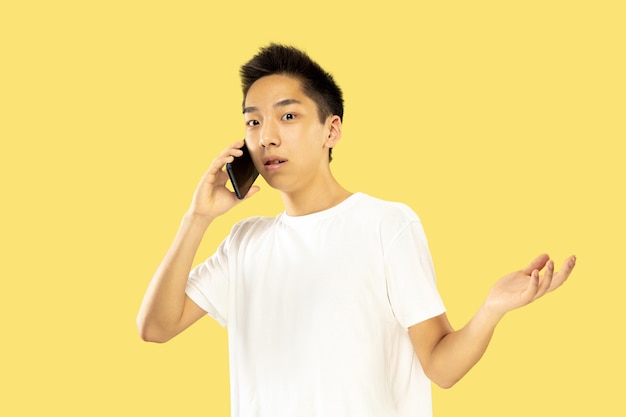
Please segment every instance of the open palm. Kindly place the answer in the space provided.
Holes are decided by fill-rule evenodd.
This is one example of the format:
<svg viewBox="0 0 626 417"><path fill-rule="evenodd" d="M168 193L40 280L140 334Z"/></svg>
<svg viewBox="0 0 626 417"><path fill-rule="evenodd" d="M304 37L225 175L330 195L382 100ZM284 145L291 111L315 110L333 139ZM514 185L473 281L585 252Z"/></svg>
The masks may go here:
<svg viewBox="0 0 626 417"><path fill-rule="evenodd" d="M524 269L510 273L497 281L490 291L487 300L487 304L493 312L495 311L503 315L507 312L526 305L561 286L567 279L571 273L575 265L576 259L574 256L569 257L558 272L554 273L554 263L547 254L542 254L536 258Z"/></svg>

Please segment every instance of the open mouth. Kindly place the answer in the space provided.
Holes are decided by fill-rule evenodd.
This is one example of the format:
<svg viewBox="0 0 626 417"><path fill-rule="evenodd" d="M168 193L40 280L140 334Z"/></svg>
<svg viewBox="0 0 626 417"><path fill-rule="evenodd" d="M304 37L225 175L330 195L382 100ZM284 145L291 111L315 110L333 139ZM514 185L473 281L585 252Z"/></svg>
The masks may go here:
<svg viewBox="0 0 626 417"><path fill-rule="evenodd" d="M265 162L264 165L269 167L270 166L277 166L285 162L286 162L286 160L278 159L272 159Z"/></svg>

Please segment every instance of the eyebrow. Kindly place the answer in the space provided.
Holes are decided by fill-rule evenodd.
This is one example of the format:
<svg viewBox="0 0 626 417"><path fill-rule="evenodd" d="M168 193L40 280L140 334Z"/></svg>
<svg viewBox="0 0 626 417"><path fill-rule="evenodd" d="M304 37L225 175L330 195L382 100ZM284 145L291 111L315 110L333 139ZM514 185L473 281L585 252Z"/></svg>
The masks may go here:
<svg viewBox="0 0 626 417"><path fill-rule="evenodd" d="M295 104L302 104L301 101L294 99L285 99L277 102L273 105L274 108L288 106L286 105ZM243 112L244 114L253 112L258 111L258 108L254 106L244 107Z"/></svg>

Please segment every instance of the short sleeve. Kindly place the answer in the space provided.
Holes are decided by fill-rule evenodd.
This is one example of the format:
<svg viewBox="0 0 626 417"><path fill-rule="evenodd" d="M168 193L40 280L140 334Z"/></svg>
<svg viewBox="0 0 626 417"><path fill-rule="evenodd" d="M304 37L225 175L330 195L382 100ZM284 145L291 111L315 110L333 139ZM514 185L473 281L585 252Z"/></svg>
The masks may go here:
<svg viewBox="0 0 626 417"><path fill-rule="evenodd" d="M385 263L388 295L392 310L400 325L406 328L445 312L445 307L437 290L434 269L424 230L419 220L411 220L392 241L386 251L385 256Z"/></svg>
<svg viewBox="0 0 626 417"><path fill-rule="evenodd" d="M191 272L189 276L186 288L186 294L200 307L223 326L226 327L227 323L228 309L229 275L228 246L229 238L221 243L216 252L204 262L195 267Z"/></svg>

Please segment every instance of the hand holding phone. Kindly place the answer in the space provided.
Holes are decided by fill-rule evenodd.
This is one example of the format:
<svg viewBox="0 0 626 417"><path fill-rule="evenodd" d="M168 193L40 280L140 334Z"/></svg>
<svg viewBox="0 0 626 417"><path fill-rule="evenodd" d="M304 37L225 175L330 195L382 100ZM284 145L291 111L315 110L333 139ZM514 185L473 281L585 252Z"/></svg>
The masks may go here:
<svg viewBox="0 0 626 417"><path fill-rule="evenodd" d="M244 140L244 146L240 149L243 151L243 155L234 158L233 162L226 164L226 169L236 195L239 200L243 199L249 190L259 174L253 163L251 156Z"/></svg>

